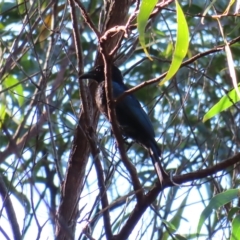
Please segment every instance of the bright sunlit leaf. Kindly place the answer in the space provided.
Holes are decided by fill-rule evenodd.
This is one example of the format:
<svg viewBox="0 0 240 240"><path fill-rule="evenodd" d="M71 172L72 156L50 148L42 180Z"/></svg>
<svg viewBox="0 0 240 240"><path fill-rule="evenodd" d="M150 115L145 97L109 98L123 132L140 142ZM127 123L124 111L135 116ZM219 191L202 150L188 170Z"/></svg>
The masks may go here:
<svg viewBox="0 0 240 240"><path fill-rule="evenodd" d="M0 128L2 128L2 124L4 121L6 114L6 106L5 105L0 103Z"/></svg>
<svg viewBox="0 0 240 240"><path fill-rule="evenodd" d="M230 240L234 240L239 239L240 233L240 215L238 215L233 219L232 224L232 231Z"/></svg>
<svg viewBox="0 0 240 240"><path fill-rule="evenodd" d="M226 204L230 202L236 198L239 198L239 189L230 189L213 197L210 201L207 207L205 208L201 214L198 224L197 231L197 233L200 233L201 228L205 220L209 217L212 212L212 210L215 210Z"/></svg>
<svg viewBox="0 0 240 240"><path fill-rule="evenodd" d="M240 91L239 86L237 82L237 80L234 63L231 50L227 40L224 35L224 33L219 17L215 17L219 25L219 29L224 40L225 44L225 49L230 76L232 80L234 88L230 93L225 96L221 98L221 100L210 109L205 115L203 119L203 122L211 118L222 111L225 110L240 100Z"/></svg>
<svg viewBox="0 0 240 240"><path fill-rule="evenodd" d="M221 112L227 109L238 102L240 99L237 94L236 89L233 89L226 95L221 98L219 102L214 105L204 116L203 118L203 122L204 122L210 119ZM240 90L240 86L239 85L238 90Z"/></svg>
<svg viewBox="0 0 240 240"><path fill-rule="evenodd" d="M223 14L223 15L227 15L229 12L231 7L235 2L235 0L230 0L228 5Z"/></svg>
<svg viewBox="0 0 240 240"><path fill-rule="evenodd" d="M239 98L240 98L240 92L238 88L237 78L236 75L234 63L232 55L231 50L227 42L226 43L225 50L227 58L228 65L229 71L233 84L235 90Z"/></svg>
<svg viewBox="0 0 240 240"><path fill-rule="evenodd" d="M39 41L42 42L49 36L51 32L49 31L52 29L53 17L52 19L52 14L53 13L49 14L45 17L44 22L40 27L40 30Z"/></svg>
<svg viewBox="0 0 240 240"><path fill-rule="evenodd" d="M18 82L20 81L13 76L9 74L3 82L3 85L10 94L12 97L16 99L19 105L19 106L23 106L22 105L24 101L23 92L23 88L21 83Z"/></svg>
<svg viewBox="0 0 240 240"><path fill-rule="evenodd" d="M205 9L203 13L202 12L201 24L204 24L205 17L209 11L214 5L217 0L212 0L212 2L211 0L209 4Z"/></svg>
<svg viewBox="0 0 240 240"><path fill-rule="evenodd" d="M219 29L226 45L225 44L225 49L227 60L229 73L233 83L234 89L229 93L221 98L219 102L212 107L204 116L203 121L204 122L216 115L222 111L227 109L240 100L240 88L238 84L235 69L234 61L233 59L231 50L229 45L224 35L224 33L219 17L216 17L216 21L217 20L219 25Z"/></svg>
<svg viewBox="0 0 240 240"><path fill-rule="evenodd" d="M51 30L53 29L53 14L52 12L46 16L43 20L44 20L44 22L40 27L39 41L42 42L51 34ZM61 4L63 5L58 6L56 12L57 13L61 12L65 7L65 4Z"/></svg>
<svg viewBox="0 0 240 240"><path fill-rule="evenodd" d="M183 60L187 53L189 44L189 32L187 23L183 12L177 0L176 0L177 20L177 36L175 50L173 56L172 62L165 78L161 81L160 85L162 85L167 81L173 77L179 69L183 61Z"/></svg>
<svg viewBox="0 0 240 240"><path fill-rule="evenodd" d="M150 60L152 60L147 50L145 40L145 30L149 17L153 10L155 6L158 1L156 0L143 0L140 7L139 13L137 17L137 26L139 34L139 41L145 53Z"/></svg>

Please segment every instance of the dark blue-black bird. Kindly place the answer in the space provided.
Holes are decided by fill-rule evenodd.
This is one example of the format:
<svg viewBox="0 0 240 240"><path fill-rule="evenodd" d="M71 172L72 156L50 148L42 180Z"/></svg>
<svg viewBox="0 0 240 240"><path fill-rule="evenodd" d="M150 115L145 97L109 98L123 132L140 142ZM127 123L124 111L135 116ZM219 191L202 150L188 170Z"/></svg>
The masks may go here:
<svg viewBox="0 0 240 240"><path fill-rule="evenodd" d="M153 127L151 122L148 116L142 108L138 100L131 93L116 103L115 109L116 111L116 117L122 134L126 136L131 138L140 144L146 149L147 149L151 158L161 184L163 178L168 176L162 167L160 163L161 151L155 139L155 135ZM104 81L105 79L104 66L102 65L96 67L91 71L84 74L80 76L80 79L92 79L97 81L98 85L95 96L95 100L100 112L104 114L108 118L107 110L107 106ZM124 93L128 88L124 84L122 75L120 70L116 66L112 65L111 74L113 97L115 99Z"/></svg>

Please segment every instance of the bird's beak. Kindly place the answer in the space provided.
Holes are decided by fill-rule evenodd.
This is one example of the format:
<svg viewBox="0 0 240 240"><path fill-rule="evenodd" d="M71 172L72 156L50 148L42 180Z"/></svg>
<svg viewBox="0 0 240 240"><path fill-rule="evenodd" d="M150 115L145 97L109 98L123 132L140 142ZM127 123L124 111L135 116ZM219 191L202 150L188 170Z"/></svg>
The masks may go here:
<svg viewBox="0 0 240 240"><path fill-rule="evenodd" d="M96 75L95 71L90 71L86 73L85 73L80 76L80 79L91 79L96 80L97 79L97 75Z"/></svg>

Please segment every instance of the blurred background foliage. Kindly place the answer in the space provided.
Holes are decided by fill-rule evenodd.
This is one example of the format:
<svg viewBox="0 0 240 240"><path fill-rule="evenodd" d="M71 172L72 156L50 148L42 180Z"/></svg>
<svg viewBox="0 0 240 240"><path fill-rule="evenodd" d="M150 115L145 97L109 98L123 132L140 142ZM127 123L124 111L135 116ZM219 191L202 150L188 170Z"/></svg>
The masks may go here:
<svg viewBox="0 0 240 240"><path fill-rule="evenodd" d="M0 170L1 178L11 198L22 236L28 239L34 231L36 239L53 239L55 224L54 216L60 201L60 186L65 174L74 133L81 107L81 102L77 77L76 60L71 21L67 2L63 1L1 1L0 6L0 140ZM183 174L209 167L237 153L240 145L240 112L237 104L206 122L202 122L203 115L227 92L233 88L224 50L200 58L179 70L175 77L161 87L156 84L149 85L134 93L150 117L156 133L156 138L163 152L163 166L173 174ZM196 239L196 231L197 221L202 211L214 195L228 189L239 187L239 175L238 168L230 168L211 177L168 189L159 195L154 204L146 212L132 234L130 239ZM153 62L147 58L139 44L131 55L119 66L123 73L125 82L130 88L158 76L169 69L176 37L176 17L175 6L172 2L149 22L146 32L146 43ZM133 208L135 201L132 191L131 179L121 162L109 123L100 115L97 131L104 171L109 178L107 183L109 200L113 205L110 212L113 232L117 233ZM184 1L180 2L188 23L190 35L190 42L186 60L224 43L217 21L212 15L223 14L230 1ZM105 240L102 220L99 208L98 186L92 158L89 157L83 190L79 202L80 211L75 235L75 239L84 239L81 231L91 218L95 220L90 223L92 238ZM231 228L231 220L227 217L231 208L238 206L238 202L234 202L213 213L206 222L199 239L229 239ZM152 186L156 176L152 165L145 150L130 139L126 139L126 149L129 157L137 169L139 178L146 191ZM85 72L94 66L98 43L95 35L88 27L79 11L78 13ZM227 41L239 37L239 20L233 4L228 13L219 19ZM98 26L104 5L103 1L95 0L81 1L94 24ZM13 238L9 216L6 213L4 196L1 191L0 215L1 219L0 238ZM124 39L117 54L122 57L133 46L138 34L135 28L128 37ZM239 42L231 46L237 76L239 76ZM129 14L133 11L136 3L133 1Z"/></svg>

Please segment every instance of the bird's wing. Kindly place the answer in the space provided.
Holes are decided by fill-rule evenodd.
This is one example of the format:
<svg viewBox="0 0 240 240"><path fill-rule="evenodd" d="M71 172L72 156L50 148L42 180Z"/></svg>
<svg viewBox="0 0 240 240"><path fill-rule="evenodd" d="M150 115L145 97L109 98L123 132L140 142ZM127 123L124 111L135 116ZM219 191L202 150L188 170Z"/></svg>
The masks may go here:
<svg viewBox="0 0 240 240"><path fill-rule="evenodd" d="M131 94L129 94L117 103L116 108L116 112L118 120L122 126L123 125L125 124L129 127L137 128L152 138L156 137L155 136L154 130L151 122L148 116L144 110L142 108L138 100ZM116 98L122 94L123 94L123 92L127 90L126 86L122 84L117 83L113 81L112 83L113 91L113 97Z"/></svg>

